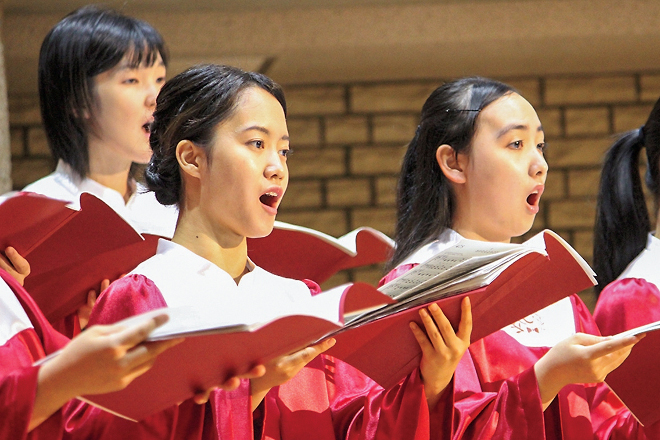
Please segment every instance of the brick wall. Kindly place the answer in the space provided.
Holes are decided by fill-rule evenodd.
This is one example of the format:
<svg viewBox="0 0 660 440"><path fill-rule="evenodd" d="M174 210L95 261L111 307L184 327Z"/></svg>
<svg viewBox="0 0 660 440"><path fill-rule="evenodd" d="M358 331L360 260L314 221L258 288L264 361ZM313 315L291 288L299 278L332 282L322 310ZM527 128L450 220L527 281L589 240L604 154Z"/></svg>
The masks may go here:
<svg viewBox="0 0 660 440"><path fill-rule="evenodd" d="M294 152L289 161L291 180L288 192L281 206L279 220L303 225L337 236L363 225L372 226L392 236L395 216L395 188L401 160L407 143L415 132L422 103L442 79L424 81L290 86L285 87L289 109L288 121ZM543 124L549 146L547 157L550 170L541 208L532 232L550 227L568 240L587 260L591 259L595 202L601 159L616 133L639 127L646 119L653 104L660 94L660 73L631 73L613 75L507 78L502 79L517 88L535 107ZM53 166L40 124L37 104L34 99L10 99L10 116L14 187L18 189L50 171ZM323 287L351 280L359 280L375 283L381 276L381 267L370 267L338 274ZM593 293L582 294L589 305L593 304Z"/></svg>

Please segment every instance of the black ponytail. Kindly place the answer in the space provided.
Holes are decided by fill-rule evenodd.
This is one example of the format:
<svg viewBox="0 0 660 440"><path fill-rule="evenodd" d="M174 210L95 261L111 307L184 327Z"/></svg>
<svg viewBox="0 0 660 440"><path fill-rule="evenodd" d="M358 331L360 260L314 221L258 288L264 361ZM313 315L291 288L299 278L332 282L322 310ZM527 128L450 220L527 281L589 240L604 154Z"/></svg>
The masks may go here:
<svg viewBox="0 0 660 440"><path fill-rule="evenodd" d="M630 263L646 246L648 233L651 229L650 219L643 191L639 168L639 156L642 149L646 148L648 164L645 180L657 203L660 190L659 167L660 163L660 99L655 105L645 125L638 129L623 134L606 153L599 186L594 235L594 268L597 274L599 283L596 287L597 294L620 275Z"/></svg>

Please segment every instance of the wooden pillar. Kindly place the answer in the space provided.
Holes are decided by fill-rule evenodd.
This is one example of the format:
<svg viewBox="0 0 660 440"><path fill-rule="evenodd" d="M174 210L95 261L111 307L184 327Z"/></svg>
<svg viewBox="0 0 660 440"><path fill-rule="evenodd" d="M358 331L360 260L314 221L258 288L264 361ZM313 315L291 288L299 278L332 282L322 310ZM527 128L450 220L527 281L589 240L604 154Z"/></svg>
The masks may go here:
<svg viewBox="0 0 660 440"><path fill-rule="evenodd" d="M7 87L5 67L4 44L2 36L4 28L4 0L0 0L0 195L12 189L11 176L11 154L9 128L9 117L8 106Z"/></svg>

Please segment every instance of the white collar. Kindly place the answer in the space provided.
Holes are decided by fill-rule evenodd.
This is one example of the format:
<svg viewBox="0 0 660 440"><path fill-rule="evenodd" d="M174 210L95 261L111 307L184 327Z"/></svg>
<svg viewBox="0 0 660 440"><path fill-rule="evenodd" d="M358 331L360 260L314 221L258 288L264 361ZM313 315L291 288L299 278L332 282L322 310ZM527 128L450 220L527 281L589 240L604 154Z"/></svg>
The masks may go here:
<svg viewBox="0 0 660 440"><path fill-rule="evenodd" d="M647 244L645 248L626 268L617 279L630 278L642 278L660 288L660 271L658 271L658 261L660 261L660 239L656 238L653 233L649 233L647 240Z"/></svg>
<svg viewBox="0 0 660 440"><path fill-rule="evenodd" d="M115 206L123 208L130 203L139 189L136 183L136 190L131 196L128 202L124 200L123 195L111 188L107 187L96 181L87 177L80 178L74 171L71 166L60 159L58 162L55 172L57 179L67 190L73 194L78 194L82 192L87 192L92 194L103 200L116 210ZM72 204L77 207L78 201L76 197Z"/></svg>
<svg viewBox="0 0 660 440"><path fill-rule="evenodd" d="M300 307L297 305L310 299L310 291L306 284L300 281L276 276L249 262L253 270L243 275L238 285L230 275L215 264L180 245L161 238L158 245L157 254L139 265L130 273L144 275L155 283L168 307L192 307L204 314L220 315L229 322L265 322L287 310Z"/></svg>

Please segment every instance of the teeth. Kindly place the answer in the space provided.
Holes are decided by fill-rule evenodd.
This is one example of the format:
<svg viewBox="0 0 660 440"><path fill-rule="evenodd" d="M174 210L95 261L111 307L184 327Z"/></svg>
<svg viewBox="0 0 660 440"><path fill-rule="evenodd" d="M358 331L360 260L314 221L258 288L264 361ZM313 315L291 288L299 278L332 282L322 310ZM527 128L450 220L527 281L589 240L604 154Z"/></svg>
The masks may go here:
<svg viewBox="0 0 660 440"><path fill-rule="evenodd" d="M266 193L265 194L265 195L275 197L277 196L277 194L273 192L268 192Z"/></svg>

